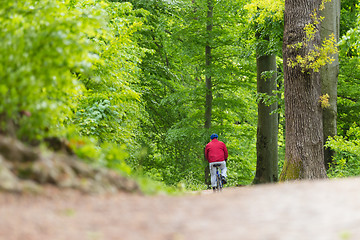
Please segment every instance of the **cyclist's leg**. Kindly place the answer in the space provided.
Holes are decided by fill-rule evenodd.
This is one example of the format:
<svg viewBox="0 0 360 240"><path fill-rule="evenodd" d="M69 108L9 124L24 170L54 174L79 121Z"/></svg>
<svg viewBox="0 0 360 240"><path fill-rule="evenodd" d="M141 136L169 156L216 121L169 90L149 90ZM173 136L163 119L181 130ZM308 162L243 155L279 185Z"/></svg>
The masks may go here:
<svg viewBox="0 0 360 240"><path fill-rule="evenodd" d="M220 163L221 175L221 180L222 184L226 184L227 182L226 177L227 179L227 173L226 162L224 161Z"/></svg>
<svg viewBox="0 0 360 240"><path fill-rule="evenodd" d="M227 171L226 162L224 161L222 162L221 163L220 167L221 171L221 175L225 177L226 179L227 175Z"/></svg>
<svg viewBox="0 0 360 240"><path fill-rule="evenodd" d="M211 185L212 187L216 187L216 168L212 166L213 164L214 163L209 163L210 172L211 178Z"/></svg>

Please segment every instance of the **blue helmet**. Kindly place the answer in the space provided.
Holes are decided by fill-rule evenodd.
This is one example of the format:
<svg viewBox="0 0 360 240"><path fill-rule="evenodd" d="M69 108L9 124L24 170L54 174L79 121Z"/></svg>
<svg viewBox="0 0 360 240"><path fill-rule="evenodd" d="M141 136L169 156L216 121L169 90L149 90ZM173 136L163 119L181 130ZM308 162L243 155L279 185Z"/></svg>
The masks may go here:
<svg viewBox="0 0 360 240"><path fill-rule="evenodd" d="M215 138L218 138L218 135L214 133L214 135L213 133L210 137L211 140Z"/></svg>

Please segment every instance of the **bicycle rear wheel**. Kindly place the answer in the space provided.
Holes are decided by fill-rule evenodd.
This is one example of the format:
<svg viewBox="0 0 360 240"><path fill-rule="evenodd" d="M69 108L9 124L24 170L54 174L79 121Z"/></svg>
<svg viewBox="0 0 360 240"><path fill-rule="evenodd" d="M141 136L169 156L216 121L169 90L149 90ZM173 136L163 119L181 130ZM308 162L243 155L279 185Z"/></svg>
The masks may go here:
<svg viewBox="0 0 360 240"><path fill-rule="evenodd" d="M216 190L219 191L223 190L222 189L222 180L220 174L217 174L216 182L217 182Z"/></svg>

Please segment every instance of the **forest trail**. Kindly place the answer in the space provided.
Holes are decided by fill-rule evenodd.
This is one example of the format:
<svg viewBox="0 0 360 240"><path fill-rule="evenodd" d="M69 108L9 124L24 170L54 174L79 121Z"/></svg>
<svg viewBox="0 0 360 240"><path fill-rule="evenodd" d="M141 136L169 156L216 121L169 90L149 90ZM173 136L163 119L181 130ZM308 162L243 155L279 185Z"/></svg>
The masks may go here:
<svg viewBox="0 0 360 240"><path fill-rule="evenodd" d="M147 196L124 194L98 196L94 195L84 195L71 190L61 191L48 187L44 196L25 196L6 194L0 194L0 240L111 240L115 239L134 240L152 239L159 240L206 240L214 239L229 240L238 239L251 240L360 240L360 178L337 180L309 181L225 189L222 193L214 193L210 191L178 197L170 196Z"/></svg>

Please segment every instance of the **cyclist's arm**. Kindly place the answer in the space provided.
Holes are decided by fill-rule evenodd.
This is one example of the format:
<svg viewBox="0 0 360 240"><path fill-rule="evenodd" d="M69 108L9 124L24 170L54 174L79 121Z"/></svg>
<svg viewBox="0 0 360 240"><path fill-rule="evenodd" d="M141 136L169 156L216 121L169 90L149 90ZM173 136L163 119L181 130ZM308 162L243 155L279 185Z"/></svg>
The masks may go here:
<svg viewBox="0 0 360 240"><path fill-rule="evenodd" d="M224 157L225 161L227 161L228 155L228 151L225 144L224 145Z"/></svg>

